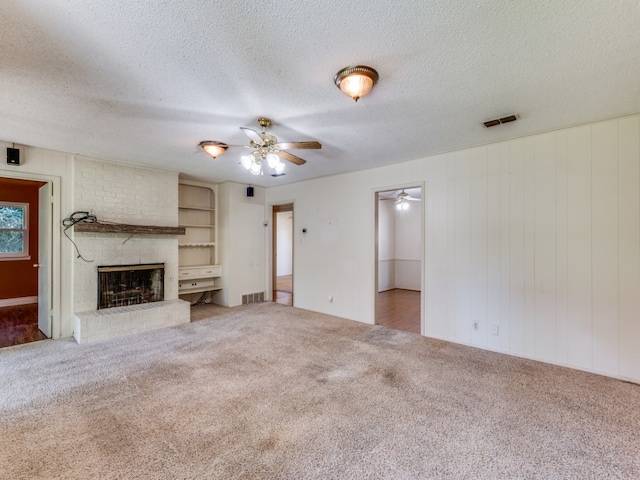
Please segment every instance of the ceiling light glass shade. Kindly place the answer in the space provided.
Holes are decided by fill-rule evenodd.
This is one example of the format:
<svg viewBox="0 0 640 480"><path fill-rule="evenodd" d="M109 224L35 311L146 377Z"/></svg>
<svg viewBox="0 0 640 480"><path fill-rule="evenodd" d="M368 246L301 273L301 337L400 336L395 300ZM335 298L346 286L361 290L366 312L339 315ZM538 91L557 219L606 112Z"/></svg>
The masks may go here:
<svg viewBox="0 0 640 480"><path fill-rule="evenodd" d="M213 141L203 141L198 144L203 150L213 158L215 158L225 153L228 147L227 145L221 142Z"/></svg>
<svg viewBox="0 0 640 480"><path fill-rule="evenodd" d="M252 164L250 166L249 171L254 175L259 175L261 172L261 164L256 162L255 163L255 159Z"/></svg>
<svg viewBox="0 0 640 480"><path fill-rule="evenodd" d="M275 167L275 173L279 175L283 173L285 169L285 165L284 162L279 162Z"/></svg>
<svg viewBox="0 0 640 480"><path fill-rule="evenodd" d="M404 200L403 200L397 204L397 209L401 210L405 210L409 209L409 202Z"/></svg>
<svg viewBox="0 0 640 480"><path fill-rule="evenodd" d="M371 78L363 75L351 75L343 80L340 85L340 88L342 92L356 100L370 92L373 86L373 82Z"/></svg>
<svg viewBox="0 0 640 480"><path fill-rule="evenodd" d="M273 153L269 153L266 157L267 162L270 168L274 168L274 169L281 163L280 159L277 155Z"/></svg>
<svg viewBox="0 0 640 480"><path fill-rule="evenodd" d="M241 164L245 169L249 170L252 164L255 160L255 159L253 155L245 155L241 157Z"/></svg>
<svg viewBox="0 0 640 480"><path fill-rule="evenodd" d="M360 65L356 66L349 66L339 71L334 78L334 82L339 89L346 95L352 97L356 102L359 98L368 94L377 82L379 77L378 73L372 68L367 66Z"/></svg>

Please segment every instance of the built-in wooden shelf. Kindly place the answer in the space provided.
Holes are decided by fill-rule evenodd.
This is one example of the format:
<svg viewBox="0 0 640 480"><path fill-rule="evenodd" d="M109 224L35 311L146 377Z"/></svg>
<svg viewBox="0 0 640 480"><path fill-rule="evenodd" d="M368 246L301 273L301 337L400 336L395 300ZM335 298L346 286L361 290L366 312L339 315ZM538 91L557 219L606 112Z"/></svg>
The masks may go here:
<svg viewBox="0 0 640 480"><path fill-rule="evenodd" d="M222 289L222 287L218 286L206 286L202 287L198 286L195 286L191 288L183 287L179 289L179 293L180 295L193 293L198 293L208 291L218 291Z"/></svg>
<svg viewBox="0 0 640 480"><path fill-rule="evenodd" d="M179 207L180 209L191 210L209 211L214 212L215 210L215 208L204 207L196 206L190 206L180 205Z"/></svg>
<svg viewBox="0 0 640 480"><path fill-rule="evenodd" d="M179 182L178 196L178 225L185 228L186 234L178 240L179 274L178 294L186 297L192 302L196 300L191 294L200 294L216 292L222 289L222 283L221 276L222 268L217 262L219 254L217 247L218 233L216 226L218 222L217 199L217 186L198 182L184 180Z"/></svg>
<svg viewBox="0 0 640 480"><path fill-rule="evenodd" d="M79 222L74 225L74 230L77 232L96 233L116 233L139 234L173 235L185 235L185 227L154 226L138 225L116 224L87 223L83 222Z"/></svg>

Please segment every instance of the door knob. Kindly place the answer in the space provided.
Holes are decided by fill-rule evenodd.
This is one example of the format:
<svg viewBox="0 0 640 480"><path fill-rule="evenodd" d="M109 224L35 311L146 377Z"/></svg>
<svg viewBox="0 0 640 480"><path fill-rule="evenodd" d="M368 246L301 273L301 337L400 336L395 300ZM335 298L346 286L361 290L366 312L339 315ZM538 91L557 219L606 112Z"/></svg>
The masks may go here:
<svg viewBox="0 0 640 480"><path fill-rule="evenodd" d="M40 264L33 264L33 267L38 268L40 267Z"/></svg>

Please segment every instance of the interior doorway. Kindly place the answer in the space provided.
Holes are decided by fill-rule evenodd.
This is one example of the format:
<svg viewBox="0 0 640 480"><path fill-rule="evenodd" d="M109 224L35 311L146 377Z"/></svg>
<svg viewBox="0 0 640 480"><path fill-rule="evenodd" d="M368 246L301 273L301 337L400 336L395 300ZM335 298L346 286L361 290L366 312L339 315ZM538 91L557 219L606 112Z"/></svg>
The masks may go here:
<svg viewBox="0 0 640 480"><path fill-rule="evenodd" d="M0 177L0 193L2 240L0 247L0 276L8 281L0 282L0 347L22 344L52 337L51 293L52 237L52 217L53 213L52 192L52 184L48 182L16 178Z"/></svg>
<svg viewBox="0 0 640 480"><path fill-rule="evenodd" d="M293 299L294 295L293 286L293 204L280 205L273 206L272 229L273 235L272 244L273 248L272 257L272 283L273 287L272 298L274 302L289 306L293 306Z"/></svg>
<svg viewBox="0 0 640 480"><path fill-rule="evenodd" d="M376 214L376 287L375 324L414 333L422 334L422 290L424 239L424 215L422 185L399 188L376 192L375 200Z"/></svg>

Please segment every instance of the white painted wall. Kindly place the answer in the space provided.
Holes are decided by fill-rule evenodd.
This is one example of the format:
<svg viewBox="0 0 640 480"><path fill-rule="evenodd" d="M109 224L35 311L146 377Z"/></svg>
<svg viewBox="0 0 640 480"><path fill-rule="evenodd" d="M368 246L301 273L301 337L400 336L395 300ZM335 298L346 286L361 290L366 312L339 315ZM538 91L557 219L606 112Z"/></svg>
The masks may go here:
<svg viewBox="0 0 640 480"><path fill-rule="evenodd" d="M263 225L266 218L266 193L264 188L254 186L254 197L246 197L246 185L227 182L218 186L219 216L220 227L218 239L220 243L220 261L222 265L222 274L221 283L223 290L216 297L216 303L230 307L242 305L242 295L266 291L266 260L271 254L266 254L267 236L268 229Z"/></svg>
<svg viewBox="0 0 640 480"><path fill-rule="evenodd" d="M67 337L73 335L73 310L72 306L73 292L73 269L72 265L74 256L71 243L63 236L60 221L73 209L74 165L74 156L67 153L32 147L15 145L21 149L21 166L7 165L4 161L0 163L0 176L53 182L55 200L53 220L54 244L52 299L53 318L52 325L52 338ZM13 146L8 142L0 142L0 150L5 152L7 147Z"/></svg>
<svg viewBox="0 0 640 480"><path fill-rule="evenodd" d="M352 174L330 177L267 189L267 204L295 203L296 228L294 232L295 305L301 308L338 315L347 318L367 321L371 323L373 316L372 296L375 288L374 267L375 257L373 248L375 231L373 221L375 209L375 193L367 180L369 173ZM333 295L333 303L328 302L329 295ZM301 233L305 227L308 233Z"/></svg>
<svg viewBox="0 0 640 480"><path fill-rule="evenodd" d="M293 253L292 249L293 245L293 212L277 212L277 273L279 276L290 275L292 274L293 262Z"/></svg>
<svg viewBox="0 0 640 480"><path fill-rule="evenodd" d="M640 167L640 116L636 115L396 164L389 166L268 189L267 203L295 201L297 225L309 228L306 237L295 231L296 306L373 324L374 294L375 191L414 181L425 181L425 260L424 329L425 335L640 382ZM499 326L499 335L490 335L490 325ZM327 294L334 294L334 303L328 303ZM480 322L477 332L471 327L474 321Z"/></svg>

